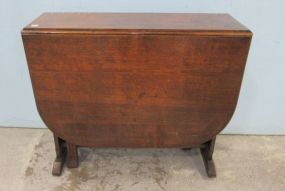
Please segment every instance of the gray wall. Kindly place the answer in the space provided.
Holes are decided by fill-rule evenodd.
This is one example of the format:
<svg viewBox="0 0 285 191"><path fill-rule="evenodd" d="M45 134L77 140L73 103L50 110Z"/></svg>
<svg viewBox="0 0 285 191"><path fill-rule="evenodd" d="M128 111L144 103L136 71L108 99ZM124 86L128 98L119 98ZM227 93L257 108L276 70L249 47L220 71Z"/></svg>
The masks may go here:
<svg viewBox="0 0 285 191"><path fill-rule="evenodd" d="M33 127L45 127L37 113L23 48L20 35L20 30L27 24L43 12L48 11L75 11L124 12L214 12L229 13L249 28L254 32L254 37L245 73L238 105L234 117L224 132L229 133L274 134L285 134L285 84L285 77L284 73L285 67L285 14L283 10L285 4L285 0L189 0L80 0L27 0L23 1L9 0L0 0L0 83L0 126Z"/></svg>

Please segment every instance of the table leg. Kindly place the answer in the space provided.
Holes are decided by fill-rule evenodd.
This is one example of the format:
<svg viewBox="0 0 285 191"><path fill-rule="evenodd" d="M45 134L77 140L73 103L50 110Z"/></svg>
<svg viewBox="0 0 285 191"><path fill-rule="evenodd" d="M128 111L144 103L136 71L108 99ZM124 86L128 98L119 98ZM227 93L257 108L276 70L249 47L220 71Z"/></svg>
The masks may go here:
<svg viewBox="0 0 285 191"><path fill-rule="evenodd" d="M216 177L216 172L214 162L212 157L214 149L215 141L216 138L215 137L209 141L205 143L204 144L200 149L204 163L205 167L208 177Z"/></svg>
<svg viewBox="0 0 285 191"><path fill-rule="evenodd" d="M55 152L56 150L56 158L53 164L52 174L56 176L60 176L62 172L62 170L66 155L66 149L64 144L65 144L64 140L63 140L54 134Z"/></svg>
<svg viewBox="0 0 285 191"><path fill-rule="evenodd" d="M70 143L67 142L66 145L67 143L67 167L70 168L74 168L78 167L79 162L78 161L78 154L76 145L74 145Z"/></svg>

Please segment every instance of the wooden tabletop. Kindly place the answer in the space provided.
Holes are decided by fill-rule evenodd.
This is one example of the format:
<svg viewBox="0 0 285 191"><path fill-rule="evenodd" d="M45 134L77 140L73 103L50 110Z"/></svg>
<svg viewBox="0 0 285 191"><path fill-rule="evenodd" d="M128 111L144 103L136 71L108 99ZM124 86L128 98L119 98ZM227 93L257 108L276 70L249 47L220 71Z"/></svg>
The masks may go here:
<svg viewBox="0 0 285 191"><path fill-rule="evenodd" d="M23 33L28 32L42 32L49 33L51 32L56 33L76 31L79 32L120 32L137 33L144 32L142 33L168 32L185 32L189 33L202 32L226 33L233 34L231 33L246 35L251 35L251 32L245 27L228 14L216 14L194 13L45 13L24 28Z"/></svg>

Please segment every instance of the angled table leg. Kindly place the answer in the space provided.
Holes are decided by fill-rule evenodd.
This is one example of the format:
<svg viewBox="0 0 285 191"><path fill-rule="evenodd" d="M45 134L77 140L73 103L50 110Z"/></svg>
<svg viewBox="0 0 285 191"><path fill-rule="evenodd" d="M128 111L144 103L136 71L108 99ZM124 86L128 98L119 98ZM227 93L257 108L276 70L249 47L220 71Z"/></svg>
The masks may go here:
<svg viewBox="0 0 285 191"><path fill-rule="evenodd" d="M78 161L78 154L76 145L74 145L70 143L67 142L66 144L67 146L67 167L70 168L74 168L78 167L79 162Z"/></svg>
<svg viewBox="0 0 285 191"><path fill-rule="evenodd" d="M216 138L215 137L209 141L205 143L204 144L200 149L204 163L205 167L208 177L216 177L216 172L214 162L212 157L214 149L215 141Z"/></svg>
<svg viewBox="0 0 285 191"><path fill-rule="evenodd" d="M65 161L66 153L65 143L62 139L55 135L54 134L54 139L56 154L56 158L53 164L52 174L56 176L60 176L61 175L63 166Z"/></svg>

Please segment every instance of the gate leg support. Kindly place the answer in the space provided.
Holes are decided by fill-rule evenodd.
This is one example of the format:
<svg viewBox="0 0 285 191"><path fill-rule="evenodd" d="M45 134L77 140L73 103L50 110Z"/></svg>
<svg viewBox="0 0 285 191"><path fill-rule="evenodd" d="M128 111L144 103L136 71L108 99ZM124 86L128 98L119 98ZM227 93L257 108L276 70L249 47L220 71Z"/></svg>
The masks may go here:
<svg viewBox="0 0 285 191"><path fill-rule="evenodd" d="M65 143L64 140L63 140L54 134L54 139L56 155L56 158L53 164L52 174L56 176L60 176L61 175L63 166L65 161L66 153Z"/></svg>
<svg viewBox="0 0 285 191"><path fill-rule="evenodd" d="M76 145L74 145L70 143L67 142L66 144L67 146L67 167L70 168L74 168L78 167L79 164L78 159L78 154Z"/></svg>
<svg viewBox="0 0 285 191"><path fill-rule="evenodd" d="M216 137L215 137L209 141L205 143L204 144L200 149L202 156L205 167L208 177L216 177L216 174L215 165L212 157L214 149L215 141Z"/></svg>

